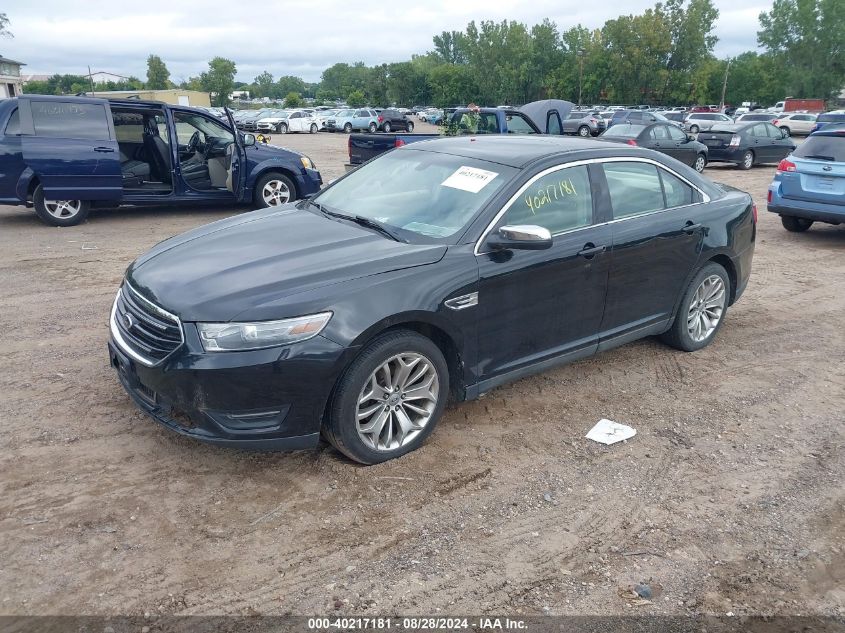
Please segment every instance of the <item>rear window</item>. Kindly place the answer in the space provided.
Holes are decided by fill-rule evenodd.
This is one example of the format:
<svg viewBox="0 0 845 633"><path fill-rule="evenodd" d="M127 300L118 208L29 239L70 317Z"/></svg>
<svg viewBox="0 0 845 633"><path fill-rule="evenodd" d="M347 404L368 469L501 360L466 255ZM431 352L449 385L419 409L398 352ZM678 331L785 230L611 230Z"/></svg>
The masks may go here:
<svg viewBox="0 0 845 633"><path fill-rule="evenodd" d="M31 107L33 123L36 135L46 137L103 140L109 140L110 136L107 116L105 106L100 104L78 103L46 101L31 101Z"/></svg>
<svg viewBox="0 0 845 633"><path fill-rule="evenodd" d="M636 138L644 130L644 126L638 125L615 125L606 130L602 135L602 137L633 138Z"/></svg>
<svg viewBox="0 0 845 633"><path fill-rule="evenodd" d="M845 121L845 114L820 114L817 119L818 122L838 122Z"/></svg>
<svg viewBox="0 0 845 633"><path fill-rule="evenodd" d="M809 136L793 153L794 156L802 158L824 160L839 162L845 162L845 135L840 136Z"/></svg>

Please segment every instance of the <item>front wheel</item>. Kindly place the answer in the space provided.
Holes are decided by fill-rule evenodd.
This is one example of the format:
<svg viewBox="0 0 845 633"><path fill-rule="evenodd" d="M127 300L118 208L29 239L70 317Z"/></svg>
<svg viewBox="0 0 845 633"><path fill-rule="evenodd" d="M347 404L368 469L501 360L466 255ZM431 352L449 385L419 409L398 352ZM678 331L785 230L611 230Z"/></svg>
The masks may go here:
<svg viewBox="0 0 845 633"><path fill-rule="evenodd" d="M89 211L89 202L80 200L51 200L45 199L42 186L38 185L33 194L33 206L38 217L48 225L62 227L74 226L81 223L87 218Z"/></svg>
<svg viewBox="0 0 845 633"><path fill-rule="evenodd" d="M691 125L689 130L691 134L698 134L700 130L698 125Z"/></svg>
<svg viewBox="0 0 845 633"><path fill-rule="evenodd" d="M742 160L739 164L740 169L746 170L750 170L753 166L754 162L754 154L751 150L747 150L744 154Z"/></svg>
<svg viewBox="0 0 845 633"><path fill-rule="evenodd" d="M377 127L376 123L372 122L370 122L368 126L368 130L370 133L374 133L377 131Z"/></svg>
<svg viewBox="0 0 845 633"><path fill-rule="evenodd" d="M315 124L311 124L309 131L312 135L313 134L317 133L318 129L318 126Z"/></svg>
<svg viewBox="0 0 845 633"><path fill-rule="evenodd" d="M699 173L703 172L707 162L707 160L704 154L698 154L695 161L694 165L694 169Z"/></svg>
<svg viewBox="0 0 845 633"><path fill-rule="evenodd" d="M278 133L282 134L286 134L288 132L288 128L286 124L279 124L278 128L277 129Z"/></svg>
<svg viewBox="0 0 845 633"><path fill-rule="evenodd" d="M343 128L344 132L348 134L350 134L352 131L352 127L351 123L346 123Z"/></svg>
<svg viewBox="0 0 845 633"><path fill-rule="evenodd" d="M410 330L395 330L379 336L369 344L339 378L327 414L322 433L334 447L355 461L366 464L374 464L398 457L418 448L432 432L443 413L449 392L449 376L446 361L441 351L432 340Z"/></svg>
<svg viewBox="0 0 845 633"><path fill-rule="evenodd" d="M590 136L590 128L587 126L580 126L578 130L578 135L581 137L586 137Z"/></svg>
<svg viewBox="0 0 845 633"><path fill-rule="evenodd" d="M412 133L414 129L414 124L412 121L408 121L406 126L407 130L408 133Z"/></svg>
<svg viewBox="0 0 845 633"><path fill-rule="evenodd" d="M791 136L791 132L790 128L786 126L782 126L781 128L780 126L781 131L785 133L787 137Z"/></svg>
<svg viewBox="0 0 845 633"><path fill-rule="evenodd" d="M781 220L782 224L787 231L794 232L803 232L809 229L813 225L813 220L791 216L781 216Z"/></svg>
<svg viewBox="0 0 845 633"><path fill-rule="evenodd" d="M263 208L281 205L292 201L296 199L296 189L294 184L287 176L275 172L271 172L259 178L254 188L253 199L259 208Z"/></svg>
<svg viewBox="0 0 845 633"><path fill-rule="evenodd" d="M730 281L724 268L719 264L712 262L704 266L693 279L684 293L672 326L662 337L665 342L678 349L685 351L696 351L708 345L712 341L722 324L727 310L730 293Z"/></svg>
<svg viewBox="0 0 845 633"><path fill-rule="evenodd" d="M391 130L391 125L390 123L386 121L383 125L383 130L385 133L389 133Z"/></svg>

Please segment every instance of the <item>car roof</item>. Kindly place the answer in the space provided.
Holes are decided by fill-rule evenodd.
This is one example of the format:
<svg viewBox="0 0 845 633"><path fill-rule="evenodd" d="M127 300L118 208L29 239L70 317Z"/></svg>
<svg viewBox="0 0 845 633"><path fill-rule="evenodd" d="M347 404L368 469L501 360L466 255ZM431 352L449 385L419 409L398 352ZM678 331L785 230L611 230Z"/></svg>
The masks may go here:
<svg viewBox="0 0 845 633"><path fill-rule="evenodd" d="M838 136L845 135L845 123L837 123L835 124L827 125L820 129L812 133L810 136Z"/></svg>
<svg viewBox="0 0 845 633"><path fill-rule="evenodd" d="M520 168L538 159L562 153L598 151L608 155L616 155L621 152L626 155L642 155L642 150L620 146L602 141L585 139L578 137L567 137L544 135L486 135L445 137L421 141L401 147L399 151L412 150L430 151L492 162Z"/></svg>

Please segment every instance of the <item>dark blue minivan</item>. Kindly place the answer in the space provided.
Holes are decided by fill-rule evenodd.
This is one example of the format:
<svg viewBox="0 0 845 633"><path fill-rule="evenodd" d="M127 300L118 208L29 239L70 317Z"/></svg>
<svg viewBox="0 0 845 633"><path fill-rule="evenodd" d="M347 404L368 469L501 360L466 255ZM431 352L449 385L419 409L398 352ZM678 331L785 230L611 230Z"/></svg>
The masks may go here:
<svg viewBox="0 0 845 633"><path fill-rule="evenodd" d="M70 226L83 222L92 206L252 203L256 208L279 205L317 192L322 184L321 176L307 155L257 142L255 136L237 132L230 114L227 123L195 108L129 99L113 100L83 97L24 95L0 102L0 203L33 206L40 219L53 226Z"/></svg>

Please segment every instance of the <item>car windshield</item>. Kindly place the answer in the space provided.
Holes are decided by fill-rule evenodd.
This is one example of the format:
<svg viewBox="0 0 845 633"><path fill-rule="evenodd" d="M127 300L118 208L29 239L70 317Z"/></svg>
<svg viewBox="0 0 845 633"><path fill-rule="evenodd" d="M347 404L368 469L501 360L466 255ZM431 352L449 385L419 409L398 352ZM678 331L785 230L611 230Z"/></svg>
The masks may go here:
<svg viewBox="0 0 845 633"><path fill-rule="evenodd" d="M651 114L659 121L661 121L668 122L669 120L667 117L660 113L656 112L652 112Z"/></svg>
<svg viewBox="0 0 845 633"><path fill-rule="evenodd" d="M794 157L839 162L845 162L845 134L838 136L814 135L807 138L793 153Z"/></svg>
<svg viewBox="0 0 845 633"><path fill-rule="evenodd" d="M389 153L358 168L313 198L328 211L350 216L361 216L404 231L412 238L426 237L428 242L433 238L443 241L462 231L476 215L485 203L513 177L517 170L500 164L441 153L404 148Z"/></svg>

